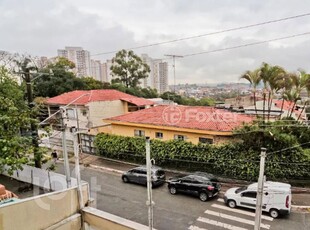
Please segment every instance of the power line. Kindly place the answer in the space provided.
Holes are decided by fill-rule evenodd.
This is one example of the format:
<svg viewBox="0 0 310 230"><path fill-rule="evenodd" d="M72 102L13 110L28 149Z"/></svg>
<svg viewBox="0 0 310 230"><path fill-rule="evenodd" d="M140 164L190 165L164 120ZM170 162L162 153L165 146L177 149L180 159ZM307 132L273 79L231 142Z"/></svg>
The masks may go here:
<svg viewBox="0 0 310 230"><path fill-rule="evenodd" d="M146 45L136 46L128 48L125 49L127 50L132 50L150 47L177 42L188 40L196 38L199 38L207 36L219 34L234 31L250 28L278 22L295 19L298 18L308 16L310 15L310 13L304 13L306 14L302 14L283 18L279 19L271 20L263 22L233 28L207 33L193 36L175 39L161 42L154 43ZM89 56L98 56L108 54L112 54L117 52L120 50L113 50L115 51L111 51L103 52L91 55Z"/></svg>
<svg viewBox="0 0 310 230"><path fill-rule="evenodd" d="M207 51L206 51L195 53L183 55L183 57L187 57L199 55L203 54L207 54L212 53L224 51L236 49L245 47L257 45L271 42L276 41L283 40L291 38L303 36L308 35L310 35L310 32L306 32L304 33L291 35L289 36L282 37L266 40L256 42L248 43L241 45L234 46L230 47L223 48Z"/></svg>

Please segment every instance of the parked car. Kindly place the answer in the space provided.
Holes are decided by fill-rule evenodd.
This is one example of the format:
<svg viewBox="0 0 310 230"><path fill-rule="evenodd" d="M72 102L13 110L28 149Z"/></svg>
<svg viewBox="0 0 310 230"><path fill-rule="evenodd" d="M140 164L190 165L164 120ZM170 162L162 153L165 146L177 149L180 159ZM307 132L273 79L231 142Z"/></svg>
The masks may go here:
<svg viewBox="0 0 310 230"><path fill-rule="evenodd" d="M177 194L179 192L190 194L197 195L201 201L206 201L210 198L216 196L219 192L221 188L221 185L217 179L211 174L209 174L201 172L197 172L183 177L178 177L169 179L168 182L168 186L169 192L173 195Z"/></svg>
<svg viewBox="0 0 310 230"><path fill-rule="evenodd" d="M147 184L147 171L146 166L141 166L134 168L127 171L128 172L123 173L122 178L123 182L128 183L128 182L140 184L145 185ZM164 184L166 180L165 171L161 168L153 165L151 168L151 179L152 185L153 187L158 186Z"/></svg>
<svg viewBox="0 0 310 230"><path fill-rule="evenodd" d="M291 207L291 185L284 183L268 181L264 183L263 196L262 211L269 212L271 217L276 218L280 215L289 214ZM224 201L229 207L234 208L238 206L252 209L256 209L257 182L248 186L241 187L237 188L232 188L227 191L224 196Z"/></svg>

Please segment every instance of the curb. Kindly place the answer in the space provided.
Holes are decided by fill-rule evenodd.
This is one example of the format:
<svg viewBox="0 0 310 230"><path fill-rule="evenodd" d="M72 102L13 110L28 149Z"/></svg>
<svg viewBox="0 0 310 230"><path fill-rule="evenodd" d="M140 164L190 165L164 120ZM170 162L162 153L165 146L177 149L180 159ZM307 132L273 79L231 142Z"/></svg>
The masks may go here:
<svg viewBox="0 0 310 230"><path fill-rule="evenodd" d="M310 211L310 206L303 206L291 205L291 211L294 212L309 213Z"/></svg>
<svg viewBox="0 0 310 230"><path fill-rule="evenodd" d="M104 167L91 164L89 164L89 167L96 169L102 170L106 171L113 172L120 174L122 174L126 171L123 171L115 169Z"/></svg>

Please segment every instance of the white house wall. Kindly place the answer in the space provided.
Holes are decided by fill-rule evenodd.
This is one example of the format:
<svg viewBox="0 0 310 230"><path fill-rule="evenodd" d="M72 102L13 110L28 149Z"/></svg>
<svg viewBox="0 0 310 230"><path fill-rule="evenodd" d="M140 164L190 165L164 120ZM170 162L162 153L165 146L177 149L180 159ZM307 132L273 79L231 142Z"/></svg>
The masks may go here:
<svg viewBox="0 0 310 230"><path fill-rule="evenodd" d="M121 115L127 112L125 108L126 108L125 103L120 100L116 100L114 101L110 101L92 102L87 105L89 109L89 120L93 128L94 127L106 124L101 120L111 117Z"/></svg>

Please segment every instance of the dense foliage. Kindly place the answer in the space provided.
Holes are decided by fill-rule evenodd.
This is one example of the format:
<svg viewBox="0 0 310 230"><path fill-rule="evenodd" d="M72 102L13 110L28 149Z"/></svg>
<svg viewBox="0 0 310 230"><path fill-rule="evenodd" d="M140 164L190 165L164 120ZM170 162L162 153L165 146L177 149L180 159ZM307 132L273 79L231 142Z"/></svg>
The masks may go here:
<svg viewBox="0 0 310 230"><path fill-rule="evenodd" d="M7 164L9 173L18 168L23 164L27 162L27 156L32 152L31 143L31 139L27 136L22 136L20 131L26 131L30 129L30 125L32 121L30 118L30 112L24 100L24 94L22 89L12 77L8 73L2 66L0 69L0 124L1 122L0 131L0 173L3 169L3 166Z"/></svg>
<svg viewBox="0 0 310 230"><path fill-rule="evenodd" d="M189 142L179 141L174 140L169 141L151 140L151 157L155 159L157 165L178 169L194 171L204 171L233 178L252 180L256 180L258 176L260 154L260 150L240 142L218 146L214 145L195 145ZM300 148L296 148L289 151L274 153L267 156L266 167L266 175L268 179L272 179L309 178L310 168L310 161L305 152ZM119 159L141 163L145 163L145 141L143 138L118 136L106 134L100 134L96 136L95 145L97 149L97 153L102 156L115 159ZM297 142L293 137L292 140L284 134L272 147L272 151L268 150L268 152L273 152L282 148L289 142Z"/></svg>
<svg viewBox="0 0 310 230"><path fill-rule="evenodd" d="M52 97L57 96L61 94L75 90L82 90L103 89L105 85L101 82L96 80L91 77L86 77L78 78L73 71L75 67L74 63L73 63L65 58L60 57L55 63L51 63L45 68L39 70L40 74L32 74L33 80L34 89L34 93L36 97Z"/></svg>
<svg viewBox="0 0 310 230"><path fill-rule="evenodd" d="M159 96L163 99L167 100L171 100L175 102L180 105L199 106L211 106L215 104L215 102L214 100L210 98L206 98L198 99L186 97L179 95L173 92L166 92Z"/></svg>

